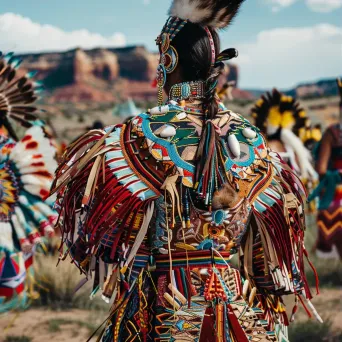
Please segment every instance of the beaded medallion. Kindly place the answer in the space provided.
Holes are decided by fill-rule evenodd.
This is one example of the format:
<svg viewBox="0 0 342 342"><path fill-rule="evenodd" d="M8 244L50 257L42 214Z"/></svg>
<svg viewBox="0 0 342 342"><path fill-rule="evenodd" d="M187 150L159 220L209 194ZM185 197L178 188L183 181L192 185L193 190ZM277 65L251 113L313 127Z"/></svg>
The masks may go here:
<svg viewBox="0 0 342 342"><path fill-rule="evenodd" d="M184 100L191 102L195 101L196 100L201 100L205 97L204 94L204 82L202 81L196 81L192 82L187 82L176 84L172 86L169 95L169 100L179 101Z"/></svg>

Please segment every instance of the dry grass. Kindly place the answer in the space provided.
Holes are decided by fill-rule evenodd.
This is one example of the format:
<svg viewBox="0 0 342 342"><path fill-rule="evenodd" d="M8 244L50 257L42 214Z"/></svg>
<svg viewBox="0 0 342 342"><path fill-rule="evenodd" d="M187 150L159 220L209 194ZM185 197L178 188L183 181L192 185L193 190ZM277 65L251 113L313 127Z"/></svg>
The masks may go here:
<svg viewBox="0 0 342 342"><path fill-rule="evenodd" d="M11 312L6 315L1 317L0 324L0 342L44 342L48 341L61 342L69 341L78 342L85 342L94 333L97 335L96 329L101 326L108 314L99 311L74 309L68 310L51 310L47 308L31 308L29 310L19 313ZM92 341L96 341L97 337L93 337Z"/></svg>
<svg viewBox="0 0 342 342"><path fill-rule="evenodd" d="M321 324L314 321L309 321L297 323L290 326L289 335L289 340L292 342L301 342L305 341L316 342L338 342L342 341L342 331L333 331L332 323L328 320Z"/></svg>
<svg viewBox="0 0 342 342"><path fill-rule="evenodd" d="M5 338L4 342L30 342L33 340L29 337L24 335L20 336L9 335Z"/></svg>
<svg viewBox="0 0 342 342"><path fill-rule="evenodd" d="M99 297L95 297L92 301L88 298L91 291L91 280L77 292L75 294L75 289L84 276L80 274L76 267L67 261L61 262L56 268L56 264L58 259L56 256L45 256L41 255L36 257L35 270L36 290L40 293L40 298L34 302L34 306L41 306L48 307L55 310L58 309L71 309L76 308L81 309L108 310L108 306Z"/></svg>
<svg viewBox="0 0 342 342"><path fill-rule="evenodd" d="M74 334L76 337L77 333L78 328L85 328L88 330L88 334L90 335L96 330L98 326L90 321L91 322L86 322L81 320L65 319L51 319L51 320L44 323L48 325L48 331L53 333L58 332L62 330L63 326L70 325L76 326L75 327Z"/></svg>

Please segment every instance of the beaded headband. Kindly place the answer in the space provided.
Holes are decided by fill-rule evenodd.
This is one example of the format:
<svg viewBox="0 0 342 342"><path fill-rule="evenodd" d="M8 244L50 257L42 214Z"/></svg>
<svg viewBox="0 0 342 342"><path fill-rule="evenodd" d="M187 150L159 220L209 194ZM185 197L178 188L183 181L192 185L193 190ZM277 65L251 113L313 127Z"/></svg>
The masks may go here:
<svg viewBox="0 0 342 342"><path fill-rule="evenodd" d="M214 67L216 60L216 53L215 44L212 35L208 26L205 26L204 28L208 36L211 49L211 67Z"/></svg>
<svg viewBox="0 0 342 342"><path fill-rule="evenodd" d="M188 21L189 20L184 20L177 17L169 17L164 26L162 30L161 34L165 33L170 35L170 40L171 42L174 38L186 24Z"/></svg>

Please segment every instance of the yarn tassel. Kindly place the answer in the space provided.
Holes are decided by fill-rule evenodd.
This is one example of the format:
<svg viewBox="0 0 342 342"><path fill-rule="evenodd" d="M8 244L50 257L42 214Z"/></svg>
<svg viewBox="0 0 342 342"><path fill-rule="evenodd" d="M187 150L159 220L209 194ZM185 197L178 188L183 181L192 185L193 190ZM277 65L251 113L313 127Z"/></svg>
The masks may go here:
<svg viewBox="0 0 342 342"><path fill-rule="evenodd" d="M207 307L205 313L202 325L199 342L204 342L213 341L214 339L215 330L214 321L214 309L211 307Z"/></svg>
<svg viewBox="0 0 342 342"><path fill-rule="evenodd" d="M308 253L306 249L303 250L305 257L306 255L306 258L311 268L314 273L315 277L316 293L318 296L320 292L319 291L319 279L318 274L316 269L309 258L309 257Z"/></svg>
<svg viewBox="0 0 342 342"><path fill-rule="evenodd" d="M195 189L197 192L205 201L206 206L209 207L209 211L211 211L211 205L214 192L226 181L221 177L217 177L217 170L225 170L224 162L222 158L223 152L223 147L220 138L219 129L211 120L207 120L206 122L198 148L196 156L197 163L197 167L195 175Z"/></svg>
<svg viewBox="0 0 342 342"><path fill-rule="evenodd" d="M224 320L225 322L224 315L224 305L220 303L216 305L216 342L224 342L225 340L224 335L225 325Z"/></svg>
<svg viewBox="0 0 342 342"><path fill-rule="evenodd" d="M312 318L312 316L310 312L306 306L303 300L299 294L298 297L301 303L309 318Z"/></svg>
<svg viewBox="0 0 342 342"><path fill-rule="evenodd" d="M109 278L108 281L106 281L102 295L102 299L107 303L109 303L109 301L112 297L114 290L118 280L118 269L116 268L114 269L113 269L112 273Z"/></svg>
<svg viewBox="0 0 342 342"><path fill-rule="evenodd" d="M291 323L294 322L295 318L295 315L298 309L298 296L296 296L295 299L295 304L292 310L292 312L290 320Z"/></svg>

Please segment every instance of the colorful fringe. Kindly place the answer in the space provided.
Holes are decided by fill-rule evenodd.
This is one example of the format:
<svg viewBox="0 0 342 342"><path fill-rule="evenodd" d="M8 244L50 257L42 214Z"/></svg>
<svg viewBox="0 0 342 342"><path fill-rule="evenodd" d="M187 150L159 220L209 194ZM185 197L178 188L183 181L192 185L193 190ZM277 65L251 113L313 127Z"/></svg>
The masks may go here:
<svg viewBox="0 0 342 342"><path fill-rule="evenodd" d="M69 255L86 277L80 285L93 278L92 298L99 290L106 302L111 303L110 316L101 334L103 341L174 341L219 342L252 340L256 335L265 341L286 340L288 321L281 295L292 294L320 320L310 301L311 297L304 270L304 260L307 256L304 244L305 221L304 216L305 189L286 164L276 155L269 151L261 134L239 115L228 111L220 112L215 119L204 126L200 116L177 105L170 104L150 110L155 114L141 114L126 124L89 132L69 147L57 172L53 190L57 195L56 207L60 215L58 224L62 231L61 260ZM234 269L229 262L231 255L240 252L241 270ZM199 147L202 130L205 138Z"/></svg>

